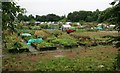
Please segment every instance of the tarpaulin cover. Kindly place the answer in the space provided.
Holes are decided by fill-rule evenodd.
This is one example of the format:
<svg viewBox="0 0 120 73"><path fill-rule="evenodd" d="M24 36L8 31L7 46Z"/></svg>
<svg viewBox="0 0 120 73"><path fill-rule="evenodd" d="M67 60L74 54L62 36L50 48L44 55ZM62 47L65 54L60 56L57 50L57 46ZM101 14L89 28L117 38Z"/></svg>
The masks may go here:
<svg viewBox="0 0 120 73"><path fill-rule="evenodd" d="M101 27L97 27L97 30L102 30L102 28Z"/></svg>
<svg viewBox="0 0 120 73"><path fill-rule="evenodd" d="M39 39L32 39L28 40L27 46L28 45L32 44L30 43L38 42L42 42L44 40L41 38L37 38Z"/></svg>

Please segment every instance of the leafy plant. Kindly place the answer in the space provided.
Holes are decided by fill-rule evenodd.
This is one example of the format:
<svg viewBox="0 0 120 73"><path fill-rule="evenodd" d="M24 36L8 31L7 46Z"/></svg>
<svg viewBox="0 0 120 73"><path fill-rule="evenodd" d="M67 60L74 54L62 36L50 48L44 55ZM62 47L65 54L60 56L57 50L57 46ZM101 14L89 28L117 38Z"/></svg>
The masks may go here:
<svg viewBox="0 0 120 73"><path fill-rule="evenodd" d="M45 32L41 30L39 31L35 31L34 36L41 37L41 38L45 39L50 35Z"/></svg>
<svg viewBox="0 0 120 73"><path fill-rule="evenodd" d="M52 34L57 37L60 35L62 35L62 31L58 30L54 30L53 29Z"/></svg>
<svg viewBox="0 0 120 73"><path fill-rule="evenodd" d="M39 48L52 47L55 45L53 43L49 43L44 41L42 42L37 44L38 49Z"/></svg>

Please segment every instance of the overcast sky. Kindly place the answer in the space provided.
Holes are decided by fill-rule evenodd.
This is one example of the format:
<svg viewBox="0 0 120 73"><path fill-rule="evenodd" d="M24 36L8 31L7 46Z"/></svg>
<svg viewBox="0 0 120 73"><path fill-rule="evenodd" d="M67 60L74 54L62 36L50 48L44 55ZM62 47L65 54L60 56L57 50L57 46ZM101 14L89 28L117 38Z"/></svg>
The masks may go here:
<svg viewBox="0 0 120 73"><path fill-rule="evenodd" d="M71 12L76 11L84 10L89 11L95 11L97 9L101 10L105 10L107 8L112 6L108 4L114 0L19 0L18 3L22 8L26 8L28 16L29 14L38 15L46 15L52 13L59 15L66 15Z"/></svg>

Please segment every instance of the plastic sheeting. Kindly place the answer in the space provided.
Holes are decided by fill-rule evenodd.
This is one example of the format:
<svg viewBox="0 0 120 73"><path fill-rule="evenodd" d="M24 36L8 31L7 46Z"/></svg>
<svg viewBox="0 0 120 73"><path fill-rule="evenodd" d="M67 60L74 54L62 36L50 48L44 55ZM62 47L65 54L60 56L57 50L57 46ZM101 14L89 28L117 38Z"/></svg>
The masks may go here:
<svg viewBox="0 0 120 73"><path fill-rule="evenodd" d="M29 44L37 42L42 42L44 40L41 38L37 38L39 39L32 39L28 40L28 41L27 45L31 45Z"/></svg>
<svg viewBox="0 0 120 73"><path fill-rule="evenodd" d="M103 30L103 28L99 27L97 27L97 30Z"/></svg>

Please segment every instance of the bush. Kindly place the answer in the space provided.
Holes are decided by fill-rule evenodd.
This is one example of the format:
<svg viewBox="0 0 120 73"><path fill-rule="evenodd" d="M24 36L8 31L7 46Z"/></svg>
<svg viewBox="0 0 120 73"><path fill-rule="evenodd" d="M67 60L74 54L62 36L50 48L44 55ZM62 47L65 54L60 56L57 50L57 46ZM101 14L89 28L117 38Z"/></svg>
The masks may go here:
<svg viewBox="0 0 120 73"><path fill-rule="evenodd" d="M51 42L57 39L56 37L52 36L48 37L46 40L47 42Z"/></svg>
<svg viewBox="0 0 120 73"><path fill-rule="evenodd" d="M49 43L44 41L40 43L38 43L36 44L39 50L42 51L51 50L55 50L56 48L54 44L53 43Z"/></svg>
<svg viewBox="0 0 120 73"><path fill-rule="evenodd" d="M32 26L31 29L36 30L41 30L41 27L39 26Z"/></svg>
<svg viewBox="0 0 120 73"><path fill-rule="evenodd" d="M55 37L59 37L57 36L62 35L62 31L58 30L53 30L52 33Z"/></svg>
<svg viewBox="0 0 120 73"><path fill-rule="evenodd" d="M91 46L92 43L88 41L83 41L85 42L79 42L77 43L81 46Z"/></svg>
<svg viewBox="0 0 120 73"><path fill-rule="evenodd" d="M35 31L34 37L35 36L40 37L44 39L45 39L50 35L45 32L41 30L39 31Z"/></svg>
<svg viewBox="0 0 120 73"><path fill-rule="evenodd" d="M77 46L77 42L71 39L66 39L62 38L64 39L56 39L52 41L52 43L61 45L62 46L67 47L71 47L71 48L75 46Z"/></svg>
<svg viewBox="0 0 120 73"><path fill-rule="evenodd" d="M46 24L41 24L40 27L44 29L48 29L48 25Z"/></svg>
<svg viewBox="0 0 120 73"><path fill-rule="evenodd" d="M53 36L54 35L55 37L59 37L57 36L62 35L62 31L60 30L42 30L48 34Z"/></svg>
<svg viewBox="0 0 120 73"><path fill-rule="evenodd" d="M38 48L49 47L51 47L55 45L53 43L49 43L44 41L42 42L37 44Z"/></svg>
<svg viewBox="0 0 120 73"><path fill-rule="evenodd" d="M18 53L19 52L20 53L25 52L29 52L28 46L26 45L22 42L15 42L13 46L11 46L13 47L9 49L9 52L12 53Z"/></svg>

